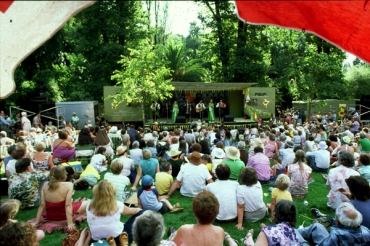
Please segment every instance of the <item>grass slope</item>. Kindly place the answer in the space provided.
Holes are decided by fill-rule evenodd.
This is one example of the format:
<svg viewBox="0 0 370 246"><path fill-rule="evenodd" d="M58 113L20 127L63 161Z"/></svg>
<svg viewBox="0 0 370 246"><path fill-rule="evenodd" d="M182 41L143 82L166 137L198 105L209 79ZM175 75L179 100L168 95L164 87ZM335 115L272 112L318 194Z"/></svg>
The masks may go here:
<svg viewBox="0 0 370 246"><path fill-rule="evenodd" d="M334 216L334 214L326 207L328 190L326 188L325 182L321 176L321 173L313 173L312 177L315 181L314 183L310 184L308 193L304 199L294 199L294 202L297 207L298 215L297 227L304 222L305 227L311 223L313 216L310 211L311 208L318 208L323 213ZM192 198L182 196L179 191L175 191L169 200L173 204L179 202L184 209L184 212L175 214L167 213L163 216L165 221L166 231L164 238L167 238L167 230L170 226L177 228L184 224L193 224L197 222L191 210ZM227 222L219 223L215 222L214 224L222 227L226 231L235 239L239 240L245 236L247 230L253 228L255 232L254 237L257 238L260 223L271 224L269 220L269 215L264 220L253 223L243 223L244 230L240 231L235 228L236 222ZM55 246L59 246L66 235L64 232L54 232L50 234L46 234L45 238L41 241L40 245ZM22 211L21 209L14 219L21 221L26 221L36 217L37 212L37 208ZM80 191L75 191L73 198L75 199L82 196L87 198L91 197L92 191L90 188L90 190ZM270 186L264 184L263 189L265 194L264 198L264 202L267 203L271 202L271 193L269 190ZM120 221L126 221L129 216L122 216ZM81 223L80 227L87 227L87 221ZM308 206L304 205L304 200L308 201ZM0 197L4 199L8 197ZM103 177L104 173L100 176Z"/></svg>

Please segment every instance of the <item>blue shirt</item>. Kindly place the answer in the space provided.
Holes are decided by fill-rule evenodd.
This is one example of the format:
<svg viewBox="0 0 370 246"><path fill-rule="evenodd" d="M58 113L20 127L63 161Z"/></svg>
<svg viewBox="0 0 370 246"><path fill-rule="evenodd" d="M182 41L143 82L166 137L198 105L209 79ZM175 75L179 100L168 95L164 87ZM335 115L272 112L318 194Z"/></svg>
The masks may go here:
<svg viewBox="0 0 370 246"><path fill-rule="evenodd" d="M5 125L9 125L9 124L0 114L0 125L4 124Z"/></svg>
<svg viewBox="0 0 370 246"><path fill-rule="evenodd" d="M158 201L158 192L156 188L151 189L149 190L145 190L142 188L141 187L138 191L137 195L140 200L143 209L146 210L151 210L156 212L160 210L162 208L163 204L163 203Z"/></svg>
<svg viewBox="0 0 370 246"><path fill-rule="evenodd" d="M363 226L361 226L358 228L352 228L341 226L332 226L331 229L329 236L323 241L318 245L322 246L343 245L350 245L354 246L365 245L370 245L370 233L369 229Z"/></svg>
<svg viewBox="0 0 370 246"><path fill-rule="evenodd" d="M144 159L139 162L139 164L142 169L142 176L146 175L150 175L153 179L155 179L155 175L156 173L157 167L159 164L158 160L153 158L151 158L146 160Z"/></svg>

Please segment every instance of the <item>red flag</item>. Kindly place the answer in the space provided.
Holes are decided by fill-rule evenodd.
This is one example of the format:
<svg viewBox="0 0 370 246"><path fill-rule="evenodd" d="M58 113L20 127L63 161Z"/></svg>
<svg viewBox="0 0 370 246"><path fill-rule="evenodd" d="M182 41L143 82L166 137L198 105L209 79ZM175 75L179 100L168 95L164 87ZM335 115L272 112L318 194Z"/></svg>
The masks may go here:
<svg viewBox="0 0 370 246"><path fill-rule="evenodd" d="M307 31L315 34L333 44L357 56L370 64L370 7L369 0L351 0L329 1L318 0L310 1L285 0L271 1L256 1L236 0L237 11L240 19L252 24L264 24Z"/></svg>
<svg viewBox="0 0 370 246"><path fill-rule="evenodd" d="M24 59L58 31L70 18L81 10L95 2L95 1L0 1L0 99L6 98L14 91L15 87L13 76L15 69L20 63Z"/></svg>

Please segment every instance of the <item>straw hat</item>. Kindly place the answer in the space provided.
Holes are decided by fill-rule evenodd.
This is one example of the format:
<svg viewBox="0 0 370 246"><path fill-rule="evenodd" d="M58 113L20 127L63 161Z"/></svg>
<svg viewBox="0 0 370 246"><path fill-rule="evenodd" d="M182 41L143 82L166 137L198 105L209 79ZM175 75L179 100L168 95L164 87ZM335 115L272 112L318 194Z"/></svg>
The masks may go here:
<svg viewBox="0 0 370 246"><path fill-rule="evenodd" d="M116 150L116 155L120 155L124 153L125 151L126 153L127 147L128 146L118 146Z"/></svg>
<svg viewBox="0 0 370 246"><path fill-rule="evenodd" d="M172 149L169 151L167 151L167 154L172 157L180 155L182 152L175 148L173 149Z"/></svg>
<svg viewBox="0 0 370 246"><path fill-rule="evenodd" d="M191 155L189 155L187 159L188 159L189 162L195 165L198 165L202 163L201 160L201 156L198 152L194 151Z"/></svg>
<svg viewBox="0 0 370 246"><path fill-rule="evenodd" d="M233 146L230 146L225 148L226 155L229 159L234 160L236 160L240 158L240 152L237 148Z"/></svg>

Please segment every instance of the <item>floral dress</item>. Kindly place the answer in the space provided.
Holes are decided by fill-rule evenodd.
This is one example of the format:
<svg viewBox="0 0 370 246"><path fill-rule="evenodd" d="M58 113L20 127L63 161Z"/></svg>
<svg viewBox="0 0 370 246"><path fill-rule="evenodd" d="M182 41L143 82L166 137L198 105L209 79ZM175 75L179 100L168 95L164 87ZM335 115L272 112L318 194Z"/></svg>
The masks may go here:
<svg viewBox="0 0 370 246"><path fill-rule="evenodd" d="M209 121L213 121L215 120L214 107L214 103L209 103L209 107L208 118Z"/></svg>
<svg viewBox="0 0 370 246"><path fill-rule="evenodd" d="M34 169L37 171L48 171L49 169L49 165L48 161L50 154L49 152L45 152L46 155L44 160L40 160L40 161L34 159L34 153L32 152L31 151L30 156L32 160Z"/></svg>
<svg viewBox="0 0 370 246"><path fill-rule="evenodd" d="M10 199L18 199L21 203L20 209L35 207L39 205L40 198L39 189L43 182L47 180L47 176L43 173L24 172L20 173L16 173L10 176L9 181L9 187L8 191Z"/></svg>
<svg viewBox="0 0 370 246"><path fill-rule="evenodd" d="M173 104L172 117L171 116L172 120L172 123L175 123L176 119L177 116L179 111L179 107L178 104Z"/></svg>
<svg viewBox="0 0 370 246"><path fill-rule="evenodd" d="M339 204L343 202L347 202L350 200L344 195L338 191L338 188L344 188L349 193L349 189L345 181L345 180L351 176L356 176L360 175L358 172L350 168L340 165L340 166L330 170L328 175L328 179L327 180L326 185L330 185L330 190L328 195L327 196L328 199L327 206L331 207L332 209L336 209L339 205Z"/></svg>
<svg viewBox="0 0 370 246"><path fill-rule="evenodd" d="M295 229L284 222L281 222L281 223L274 225L267 226L263 228L262 229L266 236L268 241L268 245L271 246L291 245L295 245L299 246L302 245L297 234L298 233Z"/></svg>
<svg viewBox="0 0 370 246"><path fill-rule="evenodd" d="M309 179L309 177L312 172L312 168L305 164L303 164L304 169L301 171L298 163L295 163L291 165L288 165L288 171L291 180L289 188L292 195L293 196L303 196L307 193L308 189L308 185L307 183Z"/></svg>

